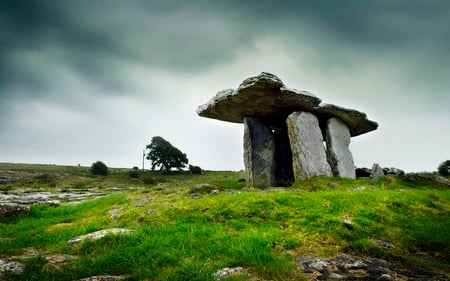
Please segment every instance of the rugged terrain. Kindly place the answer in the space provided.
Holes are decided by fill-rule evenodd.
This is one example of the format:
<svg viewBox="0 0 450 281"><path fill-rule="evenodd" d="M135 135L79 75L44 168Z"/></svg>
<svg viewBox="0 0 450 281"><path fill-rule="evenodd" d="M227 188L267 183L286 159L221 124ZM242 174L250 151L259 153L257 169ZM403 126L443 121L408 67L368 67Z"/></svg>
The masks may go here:
<svg viewBox="0 0 450 281"><path fill-rule="evenodd" d="M91 175L88 168L44 165L0 164L0 204L14 206L18 212L2 211L0 221L0 280L447 280L450 269L450 192L445 180L435 181L433 176L387 177L383 178L350 180L328 177L317 177L286 188L273 188L258 190L244 188L243 172L205 172L201 175L193 175L186 172L167 174L147 171L137 172L130 169L110 169L110 175L104 177Z"/></svg>

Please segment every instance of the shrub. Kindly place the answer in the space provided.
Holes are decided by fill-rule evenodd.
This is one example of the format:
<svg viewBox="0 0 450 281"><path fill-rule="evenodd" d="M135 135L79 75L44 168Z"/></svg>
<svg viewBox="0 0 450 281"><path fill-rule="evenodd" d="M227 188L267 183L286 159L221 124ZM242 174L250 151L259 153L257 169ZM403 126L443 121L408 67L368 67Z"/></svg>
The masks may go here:
<svg viewBox="0 0 450 281"><path fill-rule="evenodd" d="M139 178L139 168L135 166L130 172L129 170L129 177L132 178Z"/></svg>
<svg viewBox="0 0 450 281"><path fill-rule="evenodd" d="M442 176L449 176L450 174L450 160L446 160L439 165L438 170L439 174Z"/></svg>
<svg viewBox="0 0 450 281"><path fill-rule="evenodd" d="M189 165L189 171L193 174L202 174L202 169L198 166Z"/></svg>
<svg viewBox="0 0 450 281"><path fill-rule="evenodd" d="M156 183L156 182L155 178L151 177L152 176L148 176L144 178L143 181L146 185L147 184L152 185Z"/></svg>
<svg viewBox="0 0 450 281"><path fill-rule="evenodd" d="M102 162L100 161L96 161L98 162L93 163L90 170L92 174L96 175L100 175L104 176L108 175L108 169L106 165Z"/></svg>

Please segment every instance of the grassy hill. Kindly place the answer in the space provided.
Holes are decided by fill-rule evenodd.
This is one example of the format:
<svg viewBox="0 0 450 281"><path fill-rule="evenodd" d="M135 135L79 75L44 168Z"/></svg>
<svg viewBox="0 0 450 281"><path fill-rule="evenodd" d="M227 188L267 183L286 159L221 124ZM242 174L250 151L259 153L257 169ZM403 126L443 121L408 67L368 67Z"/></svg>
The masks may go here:
<svg viewBox="0 0 450 281"><path fill-rule="evenodd" d="M262 191L244 188L243 172L218 172L208 171L201 175L185 173L162 174L148 171L139 174L139 178L131 178L129 169L110 169L110 175L104 177L91 175L88 168L39 165L0 164L0 171L9 171L13 181L0 186L0 193L11 194L16 190L34 190L56 192L70 192L88 190L122 190L123 192L76 204L62 204L57 207L39 204L32 205L30 216L0 222L0 259L23 255L31 251L37 253L24 259L25 269L23 275L12 277L18 280L75 280L90 276L106 274L126 276L127 280L214 280L214 273L223 268L240 266L251 273L251 277L244 275L232 276L225 280L310 280L311 276L299 271L295 258L302 256L332 257L342 253L380 258L406 267L419 267L445 274L449 274L450 232L450 191L442 184L433 181L409 182L396 177L351 180L338 178L318 177L297 184L289 188L275 188ZM126 228L134 231L131 235L111 236L95 241L89 241L73 246L67 244L68 240L76 236L108 228ZM44 255L61 254L77 256L74 261L65 266L48 269ZM205 194L194 197L187 191L197 183L210 183L222 189L216 194ZM390 249L383 249L380 240L390 244Z"/></svg>

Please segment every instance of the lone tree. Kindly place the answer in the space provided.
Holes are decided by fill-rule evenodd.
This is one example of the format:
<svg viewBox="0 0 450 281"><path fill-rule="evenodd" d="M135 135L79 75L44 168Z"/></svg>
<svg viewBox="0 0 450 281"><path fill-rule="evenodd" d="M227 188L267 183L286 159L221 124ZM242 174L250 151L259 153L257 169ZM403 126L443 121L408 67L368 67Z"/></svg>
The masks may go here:
<svg viewBox="0 0 450 281"><path fill-rule="evenodd" d="M91 165L91 169L90 170L92 174L96 175L100 175L104 176L108 175L108 170L107 165L100 161L97 161Z"/></svg>
<svg viewBox="0 0 450 281"><path fill-rule="evenodd" d="M439 165L438 170L439 174L443 176L449 176L450 172L450 160L446 160Z"/></svg>
<svg viewBox="0 0 450 281"><path fill-rule="evenodd" d="M151 161L153 171L156 167L160 167L160 170L169 171L173 168L180 170L188 164L188 160L186 154L181 152L179 149L173 146L166 140L159 136L152 137L152 139L150 144L145 147L150 150L146 158Z"/></svg>

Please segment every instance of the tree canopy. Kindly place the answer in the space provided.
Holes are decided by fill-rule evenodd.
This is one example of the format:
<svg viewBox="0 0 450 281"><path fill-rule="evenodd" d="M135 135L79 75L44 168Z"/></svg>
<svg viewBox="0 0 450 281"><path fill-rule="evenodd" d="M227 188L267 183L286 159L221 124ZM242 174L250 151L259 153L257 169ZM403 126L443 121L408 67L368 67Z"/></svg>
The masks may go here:
<svg viewBox="0 0 450 281"><path fill-rule="evenodd" d="M163 138L159 136L152 137L152 139L150 144L145 147L150 150L149 151L146 158L151 161L152 165L152 171L159 166L160 170L169 171L173 168L179 169L180 170L188 164L188 160L186 154L181 152L179 149L171 145L171 143L167 141Z"/></svg>

